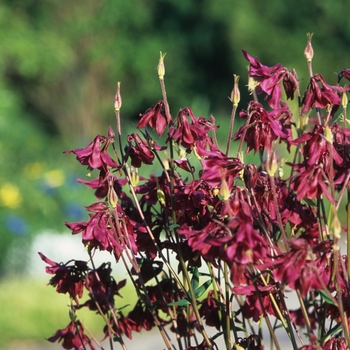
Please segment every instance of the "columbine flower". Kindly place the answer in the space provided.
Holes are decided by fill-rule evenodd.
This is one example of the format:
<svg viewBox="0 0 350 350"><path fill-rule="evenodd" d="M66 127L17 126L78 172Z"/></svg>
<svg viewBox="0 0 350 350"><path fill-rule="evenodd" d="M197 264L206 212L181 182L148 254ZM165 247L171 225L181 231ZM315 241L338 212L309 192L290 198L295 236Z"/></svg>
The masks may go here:
<svg viewBox="0 0 350 350"><path fill-rule="evenodd" d="M245 119L249 118L249 124L239 128L234 137L235 140L242 138L244 135L244 139L247 143L247 148L246 153L248 154L253 148L255 153L259 150L263 151L272 149L272 142L278 138L289 140L291 137L291 126L289 120L291 115L288 107L286 104L281 108L276 109L268 113L259 102L251 101L249 104L247 111L241 111L240 116Z"/></svg>
<svg viewBox="0 0 350 350"><path fill-rule="evenodd" d="M79 350L86 349L85 345L89 345L90 349L93 350L95 349L91 341L84 332L82 324L78 321L75 322L71 321L65 329L59 330L51 337L46 340L53 342L57 342L55 341L61 342L63 339L62 346L65 349L72 349Z"/></svg>
<svg viewBox="0 0 350 350"><path fill-rule="evenodd" d="M321 74L315 74L311 79L302 101L302 105L305 105L302 109L302 113L305 113L315 107L320 108L339 106L341 102L341 100L336 91L341 91L341 88L335 86L331 86L326 83L323 78Z"/></svg>
<svg viewBox="0 0 350 350"><path fill-rule="evenodd" d="M286 81L288 85L288 96L291 97L296 89L296 84L291 83L290 72L280 64L276 64L275 66L269 67L261 64L257 58L254 58L247 53L246 51L242 50L244 57L250 62L249 71L249 76L253 78L258 78L259 84L257 87L257 92L260 93L264 92L271 108L279 108L282 94L282 89L280 83L286 76Z"/></svg>
<svg viewBox="0 0 350 350"><path fill-rule="evenodd" d="M69 265L67 262L67 264L57 263L49 259L43 254L39 253L41 259L49 265L45 269L47 274L54 274L55 276L51 278L49 284L55 287L57 292L62 294L68 293L72 299L74 299L77 304L79 304L78 297L81 298L83 294L83 290L85 278L86 273L89 269L85 261L74 261L74 264Z"/></svg>
<svg viewBox="0 0 350 350"><path fill-rule="evenodd" d="M130 156L131 160L131 165L137 168L139 168L143 162L143 164L153 164L154 156L153 149L157 151L163 150L167 147L159 147L155 141L152 142L152 148L151 150L150 145L137 134L133 133L127 137L128 146L125 147L126 154Z"/></svg>
<svg viewBox="0 0 350 350"><path fill-rule="evenodd" d="M109 263L103 263L100 267L95 270L90 271L87 276L86 283L86 287L90 294L90 298L83 304L78 308L84 307L88 307L90 310L97 311L100 309L103 313L107 313L115 306L114 296L122 296L119 294L119 290L126 285L126 279L123 280L117 284L113 277L111 275L112 270ZM99 307L98 309L97 304Z"/></svg>
<svg viewBox="0 0 350 350"><path fill-rule="evenodd" d="M210 149L215 148L211 139L208 135L208 131L217 129L217 126L215 126L209 121L202 117L195 118L193 111L187 107L180 110L174 125L169 128L169 136L168 140L174 140L178 144L185 148L189 152L195 148L198 155L202 156L206 149L208 144ZM189 122L188 117L190 118L191 123Z"/></svg>
<svg viewBox="0 0 350 350"><path fill-rule="evenodd" d="M309 244L305 239L299 238L294 238L289 240L289 243L292 249L287 253L276 258L271 262L266 264L265 266L272 265L276 268L273 271L274 278L278 281L285 283L291 288L295 290L298 289L302 296L306 296L310 288L318 289L322 289L322 288L315 272L316 268L316 264L313 260L309 258Z"/></svg>
<svg viewBox="0 0 350 350"><path fill-rule="evenodd" d="M127 317L128 320L131 321L131 330L138 332L139 332L143 329L148 331L152 329L155 325L154 317L152 315L148 308L143 304L141 300L139 300L132 311L130 311Z"/></svg>
<svg viewBox="0 0 350 350"><path fill-rule="evenodd" d="M347 349L347 345L344 337L333 337L327 341L323 344L323 350L345 350Z"/></svg>
<svg viewBox="0 0 350 350"><path fill-rule="evenodd" d="M219 187L221 184L223 179L225 179L227 183L229 188L231 188L235 177L237 177L243 168L243 164L238 158L232 157L227 157L225 154L218 151L219 152L213 152L206 157L202 162L203 171L201 175L201 179L206 181L212 188Z"/></svg>
<svg viewBox="0 0 350 350"><path fill-rule="evenodd" d="M116 258L119 259L121 252L127 248L132 249L136 254L137 248L134 239L134 231L133 227L134 223L124 213L119 203L115 209L118 219L122 221L118 227L118 229L115 222L115 217L109 210L108 202L97 202L85 208L90 212L90 221L71 223L66 222L65 225L72 230L72 234L82 233L82 242L91 249L107 250L109 252L113 252Z"/></svg>
<svg viewBox="0 0 350 350"><path fill-rule="evenodd" d="M215 327L219 332L221 325L219 313L221 313L223 320L225 317L225 313L223 309L218 307L220 306L218 304L215 300L214 291L212 291L212 290L208 292L208 296L201 303L199 310L201 316L206 320L206 324L209 326Z"/></svg>
<svg viewBox="0 0 350 350"><path fill-rule="evenodd" d="M302 152L305 158L308 165L320 164L321 163L325 165L326 169L329 169L330 160L330 154L332 154L334 160L339 166L343 161L342 157L338 153L335 148L333 144L329 143L324 136L325 132L325 127L317 124L311 132L305 133L300 137L290 142L291 144L298 145L302 144L306 142L302 149Z"/></svg>
<svg viewBox="0 0 350 350"><path fill-rule="evenodd" d="M140 119L138 124L137 127L139 129L146 127L147 125L154 129L156 129L158 136L162 135L168 123L166 118L165 111L164 103L163 101L159 101L154 104L152 108L148 109L144 114L140 114Z"/></svg>
<svg viewBox="0 0 350 350"><path fill-rule="evenodd" d="M94 169L107 170L108 167L113 168L118 168L118 164L114 161L108 153L108 147L112 141L110 139L100 135L98 135L87 147L83 148L79 148L63 152L67 154L74 153L78 161L83 165L87 165L90 170Z"/></svg>
<svg viewBox="0 0 350 350"><path fill-rule="evenodd" d="M328 191L328 180L321 165L315 164L309 167L301 165L294 167L298 169L299 174L294 177L291 183L290 188L296 192L296 196L297 200L308 198L308 199L321 198L323 193L330 202L334 203L334 199L333 199Z"/></svg>
<svg viewBox="0 0 350 350"><path fill-rule="evenodd" d="M278 315L274 306L271 300L271 295L277 300L277 288L275 284L261 285L253 285L250 279L248 281L249 284L245 286L241 285L233 287L233 292L238 295L244 295L245 299L244 303L240 310L244 318L248 319L252 318L254 322L259 322L262 316L268 314L272 315L278 319ZM279 302L279 307L282 307L281 303Z"/></svg>

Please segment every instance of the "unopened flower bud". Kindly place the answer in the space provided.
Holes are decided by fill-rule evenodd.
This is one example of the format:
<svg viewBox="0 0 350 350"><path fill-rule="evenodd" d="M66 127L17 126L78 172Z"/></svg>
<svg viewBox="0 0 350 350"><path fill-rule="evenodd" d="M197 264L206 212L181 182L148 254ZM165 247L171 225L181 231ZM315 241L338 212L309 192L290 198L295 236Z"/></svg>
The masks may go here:
<svg viewBox="0 0 350 350"><path fill-rule="evenodd" d="M136 187L137 186L139 182L139 178L138 169L134 167L131 167L130 180L133 187Z"/></svg>
<svg viewBox="0 0 350 350"><path fill-rule="evenodd" d="M343 91L342 95L341 104L342 102L342 106L345 110L346 108L348 103L348 99L347 95L345 91Z"/></svg>
<svg viewBox="0 0 350 350"><path fill-rule="evenodd" d="M237 106L240 101L240 92L238 82L240 77L238 75L234 74L234 85L233 89L231 93L231 101L235 107L236 106Z"/></svg>
<svg viewBox="0 0 350 350"><path fill-rule="evenodd" d="M117 206L118 197L116 193L113 185L113 181L110 181L109 184L108 193L107 195L109 203L113 209L114 208Z"/></svg>
<svg viewBox="0 0 350 350"><path fill-rule="evenodd" d="M166 202L165 201L165 196L164 192L161 189L157 189L157 195L158 201L159 201L161 205L165 206Z"/></svg>
<svg viewBox="0 0 350 350"><path fill-rule="evenodd" d="M329 142L331 145L333 142L333 135L328 125L326 125L324 133L324 136L327 142Z"/></svg>
<svg viewBox="0 0 350 350"><path fill-rule="evenodd" d="M117 87L117 89L114 101L114 107L116 111L119 111L122 105L122 100L120 92L120 82L118 82Z"/></svg>
<svg viewBox="0 0 350 350"><path fill-rule="evenodd" d="M222 196L224 201L226 201L228 200L230 195L230 191L226 180L225 178L222 178L221 182L220 193Z"/></svg>
<svg viewBox="0 0 350 350"><path fill-rule="evenodd" d="M266 168L267 172L271 178L272 177L273 177L276 172L278 168L278 166L275 154L273 154L272 157L271 162L266 162Z"/></svg>
<svg viewBox="0 0 350 350"><path fill-rule="evenodd" d="M311 62L313 58L314 53L313 48L311 42L313 34L314 33L307 33L307 37L308 41L306 47L304 51L304 54L308 62Z"/></svg>
<svg viewBox="0 0 350 350"><path fill-rule="evenodd" d="M157 69L158 71L159 80L160 79L164 79L165 71L164 59L166 55L166 52L163 56L162 52L160 52L160 57Z"/></svg>

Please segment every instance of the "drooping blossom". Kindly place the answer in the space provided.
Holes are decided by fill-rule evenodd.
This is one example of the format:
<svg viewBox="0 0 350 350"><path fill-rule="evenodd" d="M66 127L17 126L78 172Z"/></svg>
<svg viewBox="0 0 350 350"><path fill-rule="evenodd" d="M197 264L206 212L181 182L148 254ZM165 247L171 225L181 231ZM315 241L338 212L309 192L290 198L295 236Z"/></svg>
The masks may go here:
<svg viewBox="0 0 350 350"><path fill-rule="evenodd" d="M258 59L251 56L246 51L242 50L244 57L248 60L250 64L248 73L250 77L258 79L257 93L265 93L268 100L270 107L275 108L279 108L282 94L282 89L280 84L283 79L285 89L288 97L292 99L293 94L297 87L295 74L291 71L284 67L280 64L276 64L275 66L269 67L261 64Z"/></svg>
<svg viewBox="0 0 350 350"><path fill-rule="evenodd" d="M338 75L338 85L340 81L343 77L349 81L350 81L350 70L349 68L346 68L342 69Z"/></svg>
<svg viewBox="0 0 350 350"><path fill-rule="evenodd" d="M278 314L273 303L272 304L271 295L276 300L279 307L283 307L281 303L278 299L279 299L276 285L273 283L266 285L257 285L258 281L254 286L248 278L249 285L241 285L233 287L232 290L235 294L244 296L244 302L239 311L243 317L247 319L252 318L254 322L259 322L262 316L267 314L272 315L277 318L279 318Z"/></svg>
<svg viewBox="0 0 350 350"><path fill-rule="evenodd" d="M48 341L53 342L62 342L62 347L65 349L70 349L81 350L86 349L86 345L90 345L89 346L91 350L96 350L92 343L90 339L84 332L83 326L79 320L75 322L71 321L66 328L57 331L54 335L47 339Z"/></svg>
<svg viewBox="0 0 350 350"><path fill-rule="evenodd" d="M321 165L315 164L308 167L301 165L295 165L294 167L298 170L298 174L293 177L293 181L291 183L290 188L296 192L296 196L297 200L305 199L306 198L310 199L319 198L323 195L331 202L334 203L334 200L330 194L328 190L328 179Z"/></svg>
<svg viewBox="0 0 350 350"><path fill-rule="evenodd" d="M303 98L302 103L303 107L302 109L302 113L305 113L315 107L323 109L321 108L340 106L341 100L336 91L341 91L341 88L336 86L331 86L326 83L322 75L318 73L311 77L309 84Z"/></svg>
<svg viewBox="0 0 350 350"><path fill-rule="evenodd" d="M132 311L130 311L127 317L128 320L131 321L131 327L130 327L132 331L140 332L142 330L150 331L155 325L155 321L154 318L149 310L143 303L141 300L138 300Z"/></svg>
<svg viewBox="0 0 350 350"><path fill-rule="evenodd" d="M325 127L317 124L312 131L305 133L298 138L290 142L291 144L296 145L303 145L301 151L305 158L306 163L311 166L317 164L324 164L324 169L327 175L331 175L329 173L331 162L333 162L339 165L343 163L343 158L339 154L336 149L333 143L332 144L326 140L325 133ZM332 132L332 129L329 130Z"/></svg>
<svg viewBox="0 0 350 350"><path fill-rule="evenodd" d="M76 155L76 159L83 165L87 165L90 170L95 169L105 170L107 172L108 167L113 168L118 168L118 164L114 161L108 153L108 148L112 141L111 139L104 136L98 135L89 145L84 148L79 148L71 150L65 152L66 154L73 153Z"/></svg>
<svg viewBox="0 0 350 350"><path fill-rule="evenodd" d="M85 285L90 294L90 298L83 304L79 306L79 308L86 307L93 311L97 311L101 310L105 314L109 312L115 305L115 296L121 297L119 290L127 284L125 279L118 283L114 279L111 274L112 270L110 264L111 263L102 263L100 267L95 270L90 271L87 276L86 283Z"/></svg>
<svg viewBox="0 0 350 350"><path fill-rule="evenodd" d="M221 305L216 301L214 293L212 290L208 292L208 296L202 301L201 301L199 309L200 315L205 319L206 325L213 327L214 327L219 331L221 326L220 317L221 314L222 319L225 319L225 312L222 307L218 306Z"/></svg>
<svg viewBox="0 0 350 350"><path fill-rule="evenodd" d="M178 186L175 196L175 200L176 208L178 208L178 218L177 222L180 224L186 223L191 226L198 227L202 227L207 224L211 217L211 210L208 208L214 206L214 201L211 187L206 181L198 180L182 186Z"/></svg>
<svg viewBox="0 0 350 350"><path fill-rule="evenodd" d="M159 151L164 149L167 147L162 147L158 146L156 142L152 140L152 143L149 143L141 138L137 133L133 133L127 137L128 146L125 147L125 151L127 155L131 157L131 165L138 168L143 164L149 164L147 165L153 164L154 156L153 150Z"/></svg>
<svg viewBox="0 0 350 350"><path fill-rule="evenodd" d="M316 262L312 259L310 257L309 243L305 239L299 238L289 239L290 251L275 258L270 262L266 263L264 267L273 267L273 275L276 281L280 281L287 284L291 288L294 290L299 290L302 296L306 296L308 292L311 288L316 289L323 289L316 274L317 266Z"/></svg>
<svg viewBox="0 0 350 350"><path fill-rule="evenodd" d="M140 119L138 123L137 128L140 129L145 127L148 126L154 129L156 129L158 136L161 136L164 132L164 131L168 124L167 119L165 112L165 108L164 103L162 100L158 101L150 108L143 114L140 114Z"/></svg>
<svg viewBox="0 0 350 350"><path fill-rule="evenodd" d="M116 258L119 259L122 251L127 248L132 250L136 253L137 249L134 238L134 229L135 223L130 220L128 216L127 217L118 203L115 212L117 219L115 216L110 210L107 202L97 202L85 208L89 211L90 220L88 221L71 223L66 222L65 225L72 230L72 234L82 233L82 242L91 249L107 250L109 252L113 252ZM116 224L116 220L121 220L119 225Z"/></svg>
<svg viewBox="0 0 350 350"><path fill-rule="evenodd" d="M39 252L40 258L50 266L45 267L46 273L54 275L50 280L49 284L55 287L57 292L62 294L68 293L72 299L74 299L77 304L79 304L78 298L82 297L83 293L85 277L86 274L89 269L86 262L77 260L70 263L65 264L61 263L57 263L49 259L43 254Z"/></svg>
<svg viewBox="0 0 350 350"><path fill-rule="evenodd" d="M168 140L173 140L179 145L185 148L189 153L194 149L196 149L197 154L201 156L203 155L203 151L207 149L207 144L210 148L214 148L213 141L208 135L208 131L217 129L218 127L213 125L211 122L202 117L195 118L192 110L188 107L180 110L174 124L169 129L169 136ZM190 118L190 123L188 119L188 118Z"/></svg>
<svg viewBox="0 0 350 350"><path fill-rule="evenodd" d="M240 172L243 168L243 164L238 158L226 156L223 152L213 152L212 154L204 158L202 162L202 167L201 180L205 181L214 188L219 187L224 179L227 183L229 188L233 185L234 179L238 176Z"/></svg>
<svg viewBox="0 0 350 350"><path fill-rule="evenodd" d="M234 137L235 140L240 139L243 137L247 144L247 148L246 152L247 154L253 149L255 154L258 150L263 151L272 149L272 142L278 138L287 140L288 142L291 138L291 129L290 118L291 114L289 108L286 104L282 107L269 112L265 110L261 104L254 101L250 101L247 111L241 111L239 116L245 119L249 119L249 123L239 128Z"/></svg>
<svg viewBox="0 0 350 350"><path fill-rule="evenodd" d="M345 350L348 348L347 345L346 341L344 337L332 337L324 343L322 349L325 350Z"/></svg>

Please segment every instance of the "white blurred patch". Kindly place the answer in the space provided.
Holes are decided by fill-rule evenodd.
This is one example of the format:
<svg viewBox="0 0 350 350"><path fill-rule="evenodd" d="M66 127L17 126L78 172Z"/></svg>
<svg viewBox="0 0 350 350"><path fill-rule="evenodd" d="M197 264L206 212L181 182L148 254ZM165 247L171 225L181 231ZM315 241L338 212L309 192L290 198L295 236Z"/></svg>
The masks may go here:
<svg viewBox="0 0 350 350"><path fill-rule="evenodd" d="M48 258L58 263L65 263L72 259L87 261L89 260L89 256L81 241L81 236L79 235L74 236L69 234L63 234L47 231L36 236L30 248L28 272L34 277L45 277L49 276L45 272L46 263L42 261L38 253L39 252L43 253ZM112 262L112 268L115 272L117 264L113 263L115 258L107 252L103 251L96 251L94 258L94 262L96 267L100 266L103 262ZM123 263L120 262L118 265Z"/></svg>

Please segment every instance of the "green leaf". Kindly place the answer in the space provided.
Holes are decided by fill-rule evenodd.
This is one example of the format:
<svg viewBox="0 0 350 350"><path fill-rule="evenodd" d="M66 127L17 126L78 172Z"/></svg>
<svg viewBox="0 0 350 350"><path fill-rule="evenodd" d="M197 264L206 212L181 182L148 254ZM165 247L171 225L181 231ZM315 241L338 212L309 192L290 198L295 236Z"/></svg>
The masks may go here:
<svg viewBox="0 0 350 350"><path fill-rule="evenodd" d="M195 295L196 299L203 295L207 289L211 284L211 280L207 280L207 281L203 283L200 287L194 290Z"/></svg>
<svg viewBox="0 0 350 350"><path fill-rule="evenodd" d="M181 226L177 224L172 224L170 225L169 226L169 230L173 230L178 228Z"/></svg>
<svg viewBox="0 0 350 350"><path fill-rule="evenodd" d="M334 305L333 301L331 299L325 291L321 290L319 290L319 292L321 295L323 299L327 304Z"/></svg>
<svg viewBox="0 0 350 350"><path fill-rule="evenodd" d="M193 274L191 282L192 287L194 291L198 288L199 282L199 273L197 265L193 270Z"/></svg>
<svg viewBox="0 0 350 350"><path fill-rule="evenodd" d="M182 299L178 301L166 304L169 306L185 306L189 304L189 301L188 300L184 298L185 299Z"/></svg>

